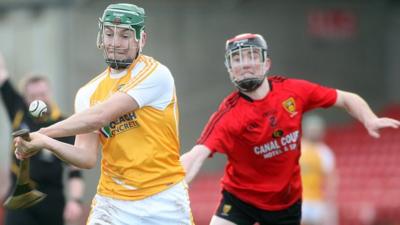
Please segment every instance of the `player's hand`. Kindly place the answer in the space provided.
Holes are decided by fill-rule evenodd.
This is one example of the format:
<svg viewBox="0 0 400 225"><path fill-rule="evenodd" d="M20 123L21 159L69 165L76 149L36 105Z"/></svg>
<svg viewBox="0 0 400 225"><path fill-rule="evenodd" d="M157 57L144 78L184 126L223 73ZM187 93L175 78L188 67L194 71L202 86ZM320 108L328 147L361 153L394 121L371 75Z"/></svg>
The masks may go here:
<svg viewBox="0 0 400 225"><path fill-rule="evenodd" d="M380 137L379 130L383 128L394 128L396 129L400 127L400 121L390 118L383 117L381 118L377 118L366 122L365 126L369 134L370 135L375 138L379 138Z"/></svg>
<svg viewBox="0 0 400 225"><path fill-rule="evenodd" d="M30 133L30 141L26 141L21 137L16 137L13 142L16 150L15 151L16 158L22 160L31 157L37 153L39 151L44 148L45 144L45 139L48 137L46 136L36 132L32 132L34 133Z"/></svg>
<svg viewBox="0 0 400 225"><path fill-rule="evenodd" d="M7 67L6 67L3 55L0 52L0 86L2 86L5 81L9 78Z"/></svg>
<svg viewBox="0 0 400 225"><path fill-rule="evenodd" d="M65 221L70 222L77 222L77 220L81 217L82 213L82 204L78 202L73 200L69 200L66 205L64 210L64 214L63 214Z"/></svg>

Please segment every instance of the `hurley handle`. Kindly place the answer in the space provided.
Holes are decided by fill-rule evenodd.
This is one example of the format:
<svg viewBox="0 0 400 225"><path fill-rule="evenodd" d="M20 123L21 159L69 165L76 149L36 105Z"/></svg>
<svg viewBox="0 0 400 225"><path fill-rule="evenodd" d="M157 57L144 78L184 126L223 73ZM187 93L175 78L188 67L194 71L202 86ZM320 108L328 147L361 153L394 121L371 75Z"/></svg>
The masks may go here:
<svg viewBox="0 0 400 225"><path fill-rule="evenodd" d="M30 177L29 173L30 161L29 159L24 159L26 160L20 160L19 168L19 172L17 180L17 184L26 184L30 182ZM30 141L30 135L29 137L30 130L28 129L22 129L12 133L12 135L14 138L18 137L22 137L24 140L29 141Z"/></svg>

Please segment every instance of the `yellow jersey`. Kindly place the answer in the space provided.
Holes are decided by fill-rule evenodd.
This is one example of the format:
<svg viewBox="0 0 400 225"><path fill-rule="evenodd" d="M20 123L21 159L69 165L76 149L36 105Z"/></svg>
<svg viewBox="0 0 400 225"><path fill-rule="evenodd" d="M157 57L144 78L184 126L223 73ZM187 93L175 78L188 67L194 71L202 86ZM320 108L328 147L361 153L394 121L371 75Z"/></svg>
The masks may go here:
<svg viewBox="0 0 400 225"><path fill-rule="evenodd" d="M98 194L118 199L133 200L142 199L160 192L181 181L184 177L184 171L180 161L178 124L179 116L174 81L168 68L149 56L141 55L123 72L116 74L109 68L81 88L76 95L75 104L75 111L79 112L107 99L117 91L126 93L138 103L139 109L128 113L112 121L98 132L102 148L101 173L97 190Z"/></svg>
<svg viewBox="0 0 400 225"><path fill-rule="evenodd" d="M302 140L301 154L300 161L301 173L303 190L303 194L302 196L304 201L310 200L313 201L319 201L324 199L323 189L325 180L327 175L334 169L334 156L329 147L323 144L318 144L312 143L308 141Z"/></svg>

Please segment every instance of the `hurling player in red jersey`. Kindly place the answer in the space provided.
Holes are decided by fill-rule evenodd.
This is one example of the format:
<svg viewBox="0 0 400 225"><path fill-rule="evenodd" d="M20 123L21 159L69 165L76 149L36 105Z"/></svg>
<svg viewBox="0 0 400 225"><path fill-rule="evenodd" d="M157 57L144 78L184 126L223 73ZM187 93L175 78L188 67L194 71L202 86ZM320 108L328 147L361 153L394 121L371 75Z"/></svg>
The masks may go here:
<svg viewBox="0 0 400 225"><path fill-rule="evenodd" d="M205 159L217 152L226 155L228 160L222 180L222 198L217 210L211 221L211 225L229 225L234 224L251 225L257 222L262 225L299 225L301 217L301 201L302 189L299 164L301 131L301 122L304 113L315 108L325 108L336 106L346 109L348 113L363 123L369 134L374 138L379 138L379 129L389 127L396 128L400 127L400 121L389 118L378 118L363 99L356 94L322 86L308 81L266 75L272 65L267 53L267 44L263 37L257 34L241 34L227 41L226 46L225 64L228 70L231 80L238 90L227 97L221 104L217 112L213 114L194 147L180 158L187 172L186 179L189 183L198 172Z"/></svg>

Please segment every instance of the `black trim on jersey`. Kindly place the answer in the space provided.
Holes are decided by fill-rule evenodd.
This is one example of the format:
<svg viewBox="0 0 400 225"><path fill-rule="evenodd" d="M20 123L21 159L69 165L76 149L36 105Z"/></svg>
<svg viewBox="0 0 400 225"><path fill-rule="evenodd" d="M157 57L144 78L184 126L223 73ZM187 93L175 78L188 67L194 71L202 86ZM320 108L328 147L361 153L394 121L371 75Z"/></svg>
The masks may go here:
<svg viewBox="0 0 400 225"><path fill-rule="evenodd" d="M226 103L224 108L220 109L214 114L213 114L211 118L207 124L200 137L197 142L197 144L203 144L208 138L214 129L216 125L224 115L232 109L236 104L240 96L235 93L233 95L229 96L227 100L222 103Z"/></svg>
<svg viewBox="0 0 400 225"><path fill-rule="evenodd" d="M239 92L239 96L246 100L246 101L250 102L254 102L254 100L245 94L241 92ZM275 77L276 79L276 76L274 76L272 77L270 78L272 79L268 78L267 80L269 87L270 91L274 90L273 89L272 81Z"/></svg>
<svg viewBox="0 0 400 225"><path fill-rule="evenodd" d="M288 79L287 77L278 75L271 75L273 76L269 76L268 79L270 81L277 82L275 83L280 83Z"/></svg>
<svg viewBox="0 0 400 225"><path fill-rule="evenodd" d="M203 144L211 133L214 128L216 124L222 117L226 112L230 111L237 102L240 97L242 97L246 100L252 102L254 101L248 96L240 92L236 92L229 96L228 96L226 100L223 104L225 103L226 108L224 108L221 112L221 108L214 114L212 116L207 125L200 136L200 137L197 142L197 144ZM282 76L272 76L267 79L270 90L271 91L273 90L273 86L272 83L275 82L282 82L287 79L288 78L286 78Z"/></svg>
<svg viewBox="0 0 400 225"><path fill-rule="evenodd" d="M239 92L239 96L246 100L246 101L250 102L254 102L254 100L245 94L241 92Z"/></svg>

